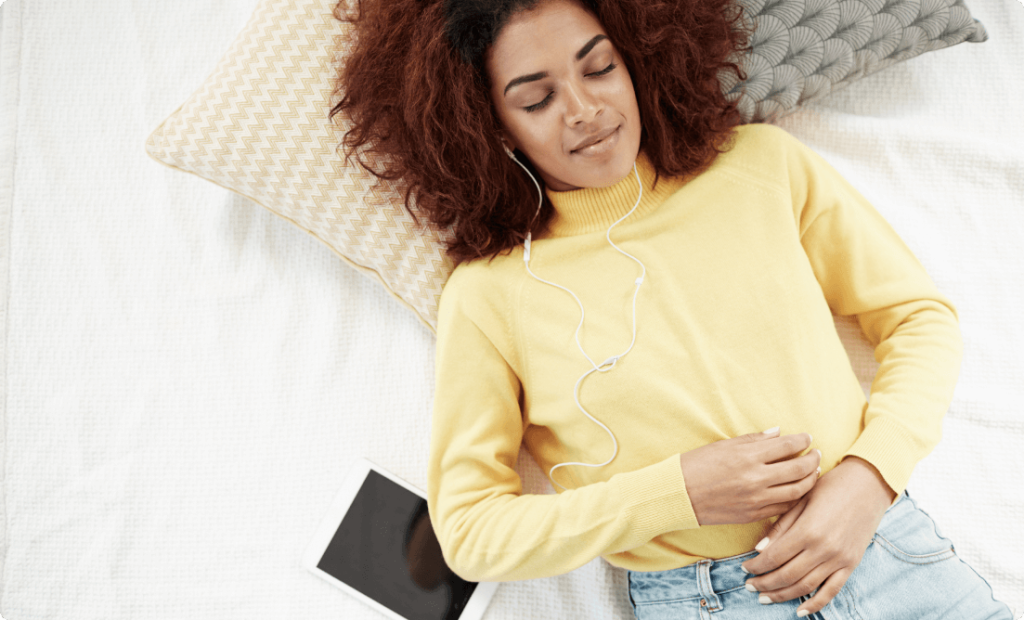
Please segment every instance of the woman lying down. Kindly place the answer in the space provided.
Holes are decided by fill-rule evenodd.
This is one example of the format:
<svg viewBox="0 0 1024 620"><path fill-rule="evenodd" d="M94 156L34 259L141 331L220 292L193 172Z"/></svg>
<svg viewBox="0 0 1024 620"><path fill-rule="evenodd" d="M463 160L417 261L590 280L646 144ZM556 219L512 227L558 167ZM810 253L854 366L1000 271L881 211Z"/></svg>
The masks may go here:
<svg viewBox="0 0 1024 620"><path fill-rule="evenodd" d="M345 95L336 108L354 121L343 145L377 175L402 182L412 212L453 231L447 251L458 263L440 298L428 493L430 518L450 568L469 581L507 581L562 575L599 557L628 571L630 603L638 618L758 618L899 619L1011 619L1011 613L904 490L914 466L935 447L959 371L962 344L955 310L881 215L823 159L777 126L739 124L736 106L720 93L719 71L743 72L728 60L748 43L738 9L727 0L365 0L355 10L339 4L338 17L353 22L358 40L337 85ZM880 361L868 404L835 329L832 314L856 316ZM558 494L524 495L515 465L521 443L548 474Z"/></svg>

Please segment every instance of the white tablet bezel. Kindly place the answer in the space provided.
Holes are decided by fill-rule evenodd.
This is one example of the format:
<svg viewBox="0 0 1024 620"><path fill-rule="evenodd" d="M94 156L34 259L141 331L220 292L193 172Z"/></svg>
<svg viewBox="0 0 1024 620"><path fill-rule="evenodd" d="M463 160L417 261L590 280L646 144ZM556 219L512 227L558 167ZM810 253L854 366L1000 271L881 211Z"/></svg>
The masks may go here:
<svg viewBox="0 0 1024 620"><path fill-rule="evenodd" d="M337 587L393 620L409 620L393 611L317 567L320 560L370 471L375 471L420 497L426 499L424 492L365 458L359 458L354 463L307 547L301 564L309 571ZM478 583L458 620L481 620L486 609L498 586L498 582L476 582Z"/></svg>

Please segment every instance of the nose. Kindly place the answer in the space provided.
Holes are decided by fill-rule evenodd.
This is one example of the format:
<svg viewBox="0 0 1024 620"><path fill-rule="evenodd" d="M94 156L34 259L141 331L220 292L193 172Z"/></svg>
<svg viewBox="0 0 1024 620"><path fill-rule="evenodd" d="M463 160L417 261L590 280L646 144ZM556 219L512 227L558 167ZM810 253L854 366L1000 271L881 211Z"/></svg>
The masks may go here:
<svg viewBox="0 0 1024 620"><path fill-rule="evenodd" d="M566 124L571 127L592 122L601 111L602 107L601 101L592 94L584 83L572 82L566 89L567 100L565 116Z"/></svg>

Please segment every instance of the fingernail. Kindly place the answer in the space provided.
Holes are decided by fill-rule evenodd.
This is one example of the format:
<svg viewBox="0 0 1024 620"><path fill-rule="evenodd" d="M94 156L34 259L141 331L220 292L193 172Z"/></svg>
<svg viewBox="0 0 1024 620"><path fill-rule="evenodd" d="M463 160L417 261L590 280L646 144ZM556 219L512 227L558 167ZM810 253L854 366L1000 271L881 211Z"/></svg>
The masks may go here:
<svg viewBox="0 0 1024 620"><path fill-rule="evenodd" d="M741 564L740 566L741 570L746 574L752 574L746 569Z"/></svg>
<svg viewBox="0 0 1024 620"><path fill-rule="evenodd" d="M755 547L755 550L759 552L766 548L770 542L768 537L764 537Z"/></svg>
<svg viewBox="0 0 1024 620"><path fill-rule="evenodd" d="M764 431L763 430L763 434L772 434L780 430L780 426L777 426Z"/></svg>
<svg viewBox="0 0 1024 620"><path fill-rule="evenodd" d="M799 610L797 613L797 617L805 617L809 615L811 613L807 610Z"/></svg>
<svg viewBox="0 0 1024 620"><path fill-rule="evenodd" d="M808 434L810 439L810 442L814 443L813 442L813 434L812 436L809 432Z"/></svg>
<svg viewBox="0 0 1024 620"><path fill-rule="evenodd" d="M817 475L820 476L821 474L821 470L820 466L818 466L816 472L817 470Z"/></svg>
<svg viewBox="0 0 1024 620"><path fill-rule="evenodd" d="M815 450L818 454L819 455L819 459L822 458L822 454L820 450L821 449L815 449Z"/></svg>
<svg viewBox="0 0 1024 620"><path fill-rule="evenodd" d="M758 599L759 603L764 604L772 604L773 602L768 596L764 595L760 595Z"/></svg>
<svg viewBox="0 0 1024 620"><path fill-rule="evenodd" d="M745 584L745 587L748 591L757 593L758 591L753 585L748 582L748 583Z"/></svg>

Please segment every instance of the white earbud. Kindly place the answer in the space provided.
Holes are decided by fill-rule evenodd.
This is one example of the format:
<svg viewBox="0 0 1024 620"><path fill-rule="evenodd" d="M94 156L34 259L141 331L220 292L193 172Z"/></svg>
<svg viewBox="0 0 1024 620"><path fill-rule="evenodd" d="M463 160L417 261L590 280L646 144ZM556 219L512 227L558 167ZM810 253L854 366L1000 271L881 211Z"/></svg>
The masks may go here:
<svg viewBox="0 0 1024 620"><path fill-rule="evenodd" d="M581 317L575 333L575 340L580 351L593 367L584 373L577 381L574 390L574 399L581 412L605 430L611 437L614 448L613 455L605 462L597 464L574 462L559 463L550 469L549 476L554 483L567 490L565 486L554 480L553 473L559 467L574 465L589 467L601 467L611 462L617 454L617 442L612 432L603 424L588 413L581 404L579 398L579 387L585 378L595 372L608 372L614 368L619 360L633 348L636 338L636 298L647 270L642 262L619 248L610 240L610 232L618 224L630 216L640 204L643 188L635 163L634 170L640 189L636 203L629 212L610 226L606 234L606 238L611 246L619 252L637 262L641 268L641 275L634 280L632 340L626 350L619 354L611 356L598 366L582 347L579 334L584 322L585 312L582 303L576 294L564 286L539 278L530 268L532 233L528 232L524 244L523 258L527 271L534 279L567 292L576 300L581 312ZM503 142L506 153L528 174L536 187L539 195L538 215L543 203L543 193L537 181L530 172L514 155Z"/></svg>
<svg viewBox="0 0 1024 620"><path fill-rule="evenodd" d="M506 143L502 140L502 145L507 155L524 170L534 184L538 192L538 207L531 223L531 227L534 220L539 216L543 203L543 193L537 181L527 167L520 162L515 156L512 150L509 149ZM524 260L527 265L529 271L529 264L532 236L532 232L528 230L524 245Z"/></svg>

